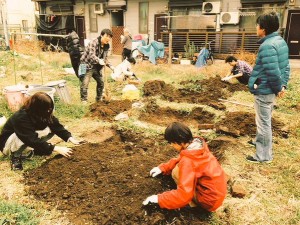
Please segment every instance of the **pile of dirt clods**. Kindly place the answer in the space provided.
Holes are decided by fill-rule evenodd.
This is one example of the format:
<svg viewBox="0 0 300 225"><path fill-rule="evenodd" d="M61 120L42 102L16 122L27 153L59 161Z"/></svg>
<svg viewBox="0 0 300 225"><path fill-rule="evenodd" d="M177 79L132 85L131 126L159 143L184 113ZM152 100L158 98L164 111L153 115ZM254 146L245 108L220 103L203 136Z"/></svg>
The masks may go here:
<svg viewBox="0 0 300 225"><path fill-rule="evenodd" d="M89 143L76 147L71 160L58 155L45 163L40 167L36 169L25 173L25 181L29 188L29 194L41 201L47 202L52 207L56 207L64 212L73 224L194 224L210 224L211 214L203 211L197 208L193 209L187 207L179 210L163 210L154 205L146 207L142 205L142 201L147 197L151 195L160 193L164 191L176 188L175 184L170 176L160 176L153 178L149 176L149 171L155 166L167 161L172 157L176 156L177 152L170 147L166 142L162 140L162 136L152 139L145 137L140 133L136 133L124 131L114 131L110 138L103 142L93 144Z"/></svg>

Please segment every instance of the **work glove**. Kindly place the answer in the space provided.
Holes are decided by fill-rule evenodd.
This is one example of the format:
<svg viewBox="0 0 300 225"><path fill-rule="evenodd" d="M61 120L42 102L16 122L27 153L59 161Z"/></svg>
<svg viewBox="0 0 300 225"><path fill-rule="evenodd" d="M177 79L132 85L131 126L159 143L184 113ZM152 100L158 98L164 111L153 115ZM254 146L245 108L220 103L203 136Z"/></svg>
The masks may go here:
<svg viewBox="0 0 300 225"><path fill-rule="evenodd" d="M101 65L105 65L105 61L103 59L99 59L99 64Z"/></svg>
<svg viewBox="0 0 300 225"><path fill-rule="evenodd" d="M223 81L228 81L233 77L230 76L228 76L221 79Z"/></svg>
<svg viewBox="0 0 300 225"><path fill-rule="evenodd" d="M78 145L84 143L86 142L83 140L78 140L72 137L71 136L68 140L68 142L70 142L75 145Z"/></svg>
<svg viewBox="0 0 300 225"><path fill-rule="evenodd" d="M158 168L160 167L153 167L155 168L151 169L150 174L150 176L155 177L163 172Z"/></svg>
<svg viewBox="0 0 300 225"><path fill-rule="evenodd" d="M150 203L158 203L158 195L153 195L151 196L150 196L145 199L142 204L144 205L148 205Z"/></svg>

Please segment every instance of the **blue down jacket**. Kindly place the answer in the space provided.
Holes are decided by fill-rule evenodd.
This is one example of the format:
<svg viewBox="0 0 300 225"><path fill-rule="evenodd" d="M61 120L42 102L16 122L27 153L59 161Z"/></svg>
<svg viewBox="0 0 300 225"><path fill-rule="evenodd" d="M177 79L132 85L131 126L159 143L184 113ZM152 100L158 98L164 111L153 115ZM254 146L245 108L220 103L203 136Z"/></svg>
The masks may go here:
<svg viewBox="0 0 300 225"><path fill-rule="evenodd" d="M251 93L255 95L259 95L276 94L281 91L283 86L286 86L289 79L290 73L288 46L284 40L277 32L274 32L257 41L260 45L254 68L249 80L248 85ZM258 85L257 89L254 89L254 84Z"/></svg>

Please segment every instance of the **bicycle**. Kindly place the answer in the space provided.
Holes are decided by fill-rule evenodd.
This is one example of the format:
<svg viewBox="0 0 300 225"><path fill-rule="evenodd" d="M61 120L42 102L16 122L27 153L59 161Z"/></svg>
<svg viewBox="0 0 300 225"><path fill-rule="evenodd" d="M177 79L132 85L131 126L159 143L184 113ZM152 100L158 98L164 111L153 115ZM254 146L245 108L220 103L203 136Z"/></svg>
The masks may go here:
<svg viewBox="0 0 300 225"><path fill-rule="evenodd" d="M207 51L208 49L208 55L206 59L206 60L207 65L209 60L210 60L212 65L214 63L214 59L213 52L211 48L211 43L212 43L216 40L213 40L211 41L207 43L206 43L205 47L208 46Z"/></svg>
<svg viewBox="0 0 300 225"><path fill-rule="evenodd" d="M62 52L63 50L64 49L60 46L59 45L59 38L56 45L53 45L50 41L50 43L47 47L47 51Z"/></svg>

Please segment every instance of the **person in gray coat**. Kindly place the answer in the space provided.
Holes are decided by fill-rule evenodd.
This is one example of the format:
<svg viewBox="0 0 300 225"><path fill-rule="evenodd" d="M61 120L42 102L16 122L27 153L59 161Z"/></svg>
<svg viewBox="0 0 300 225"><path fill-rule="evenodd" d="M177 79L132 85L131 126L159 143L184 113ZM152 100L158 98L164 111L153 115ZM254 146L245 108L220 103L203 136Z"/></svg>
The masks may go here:
<svg viewBox="0 0 300 225"><path fill-rule="evenodd" d="M257 129L256 136L254 143L256 147L256 154L253 156L247 156L247 161L255 163L269 163L273 161L272 138L272 126L271 122L274 103L276 96L280 98L283 97L286 89L290 74L289 55L289 50L287 45L283 38L279 35L277 31L279 28L279 18L275 12L263 14L257 18L257 35L261 38L258 42L260 45L254 68L249 79L248 85L251 93L254 95L255 102L254 103L256 117L255 117Z"/></svg>

